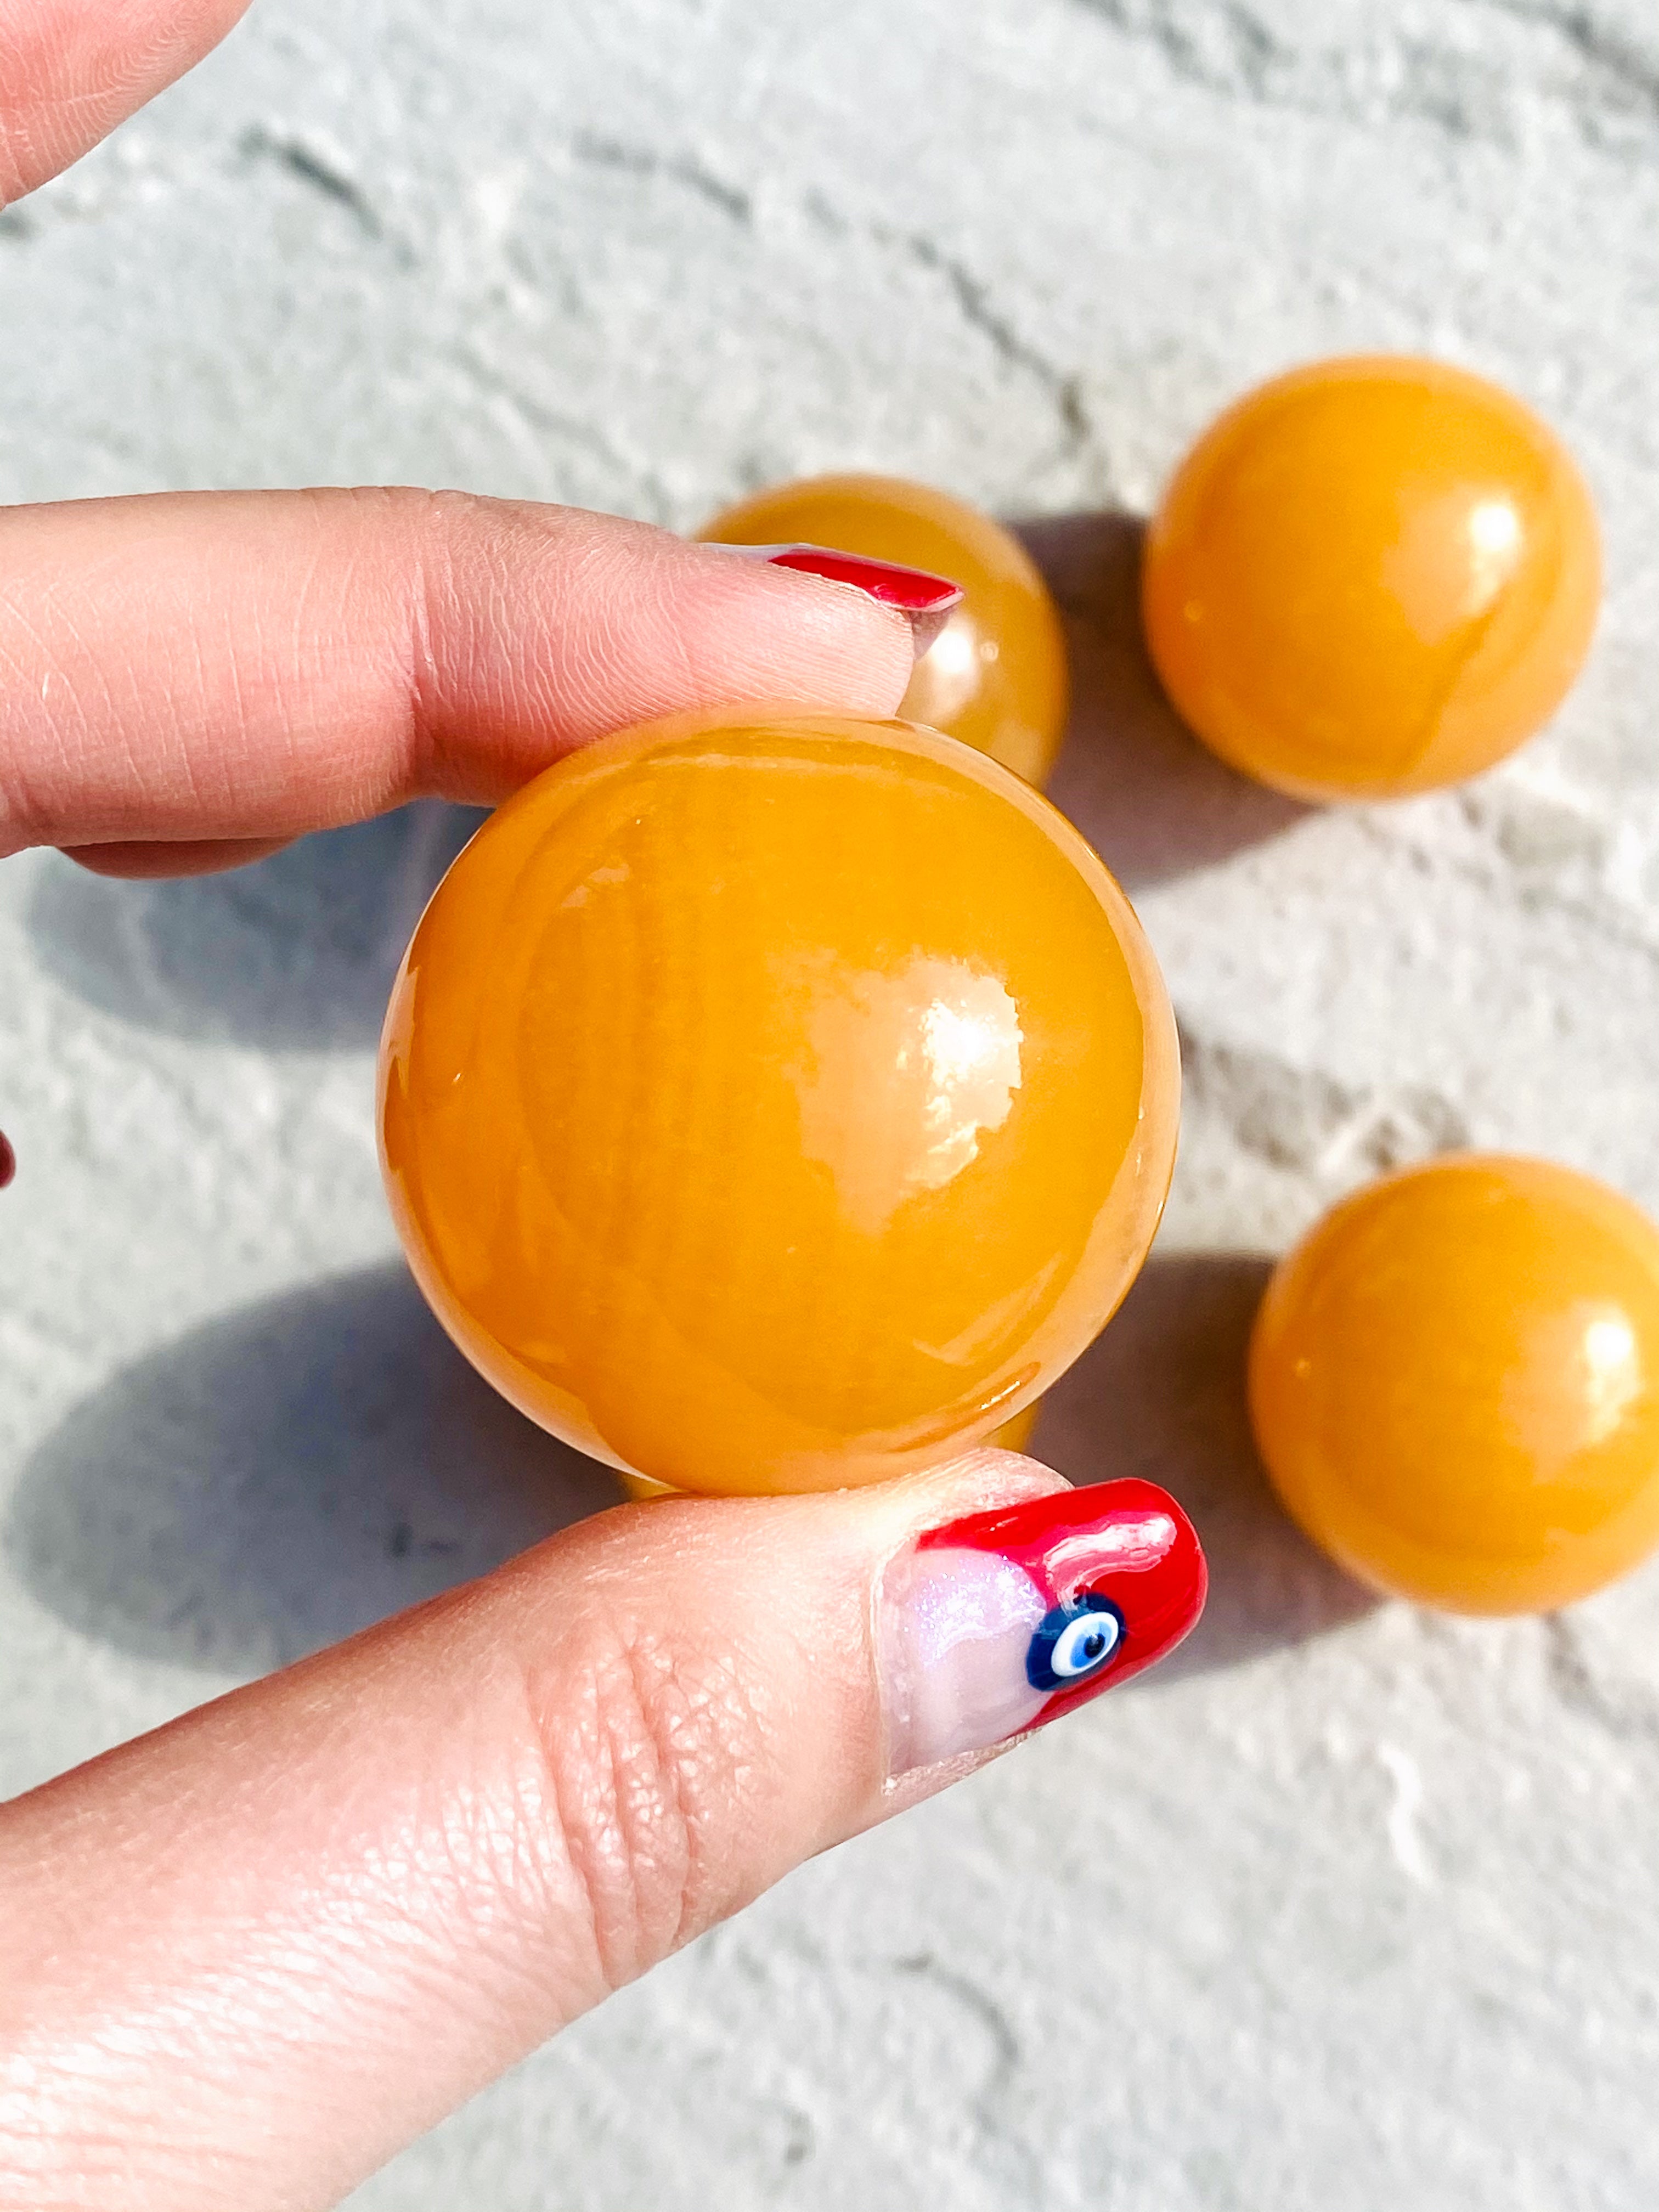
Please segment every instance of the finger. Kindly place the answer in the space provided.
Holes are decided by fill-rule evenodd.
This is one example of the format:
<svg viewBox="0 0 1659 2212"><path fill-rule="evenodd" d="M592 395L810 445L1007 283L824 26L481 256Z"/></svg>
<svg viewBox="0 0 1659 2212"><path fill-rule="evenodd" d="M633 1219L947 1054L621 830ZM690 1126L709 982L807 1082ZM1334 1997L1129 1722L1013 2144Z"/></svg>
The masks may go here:
<svg viewBox="0 0 1659 2212"><path fill-rule="evenodd" d="M1006 1739L1152 1662L1196 1617L1204 1573L1192 1529L1164 1493L1139 1481L1073 1492L1033 1462L985 1450L934 1474L876 1489L787 1499L673 1502L618 1509L547 1543L490 1577L208 1707L18 1801L0 1816L0 2205L179 2212L330 2205L394 2150L583 2009L753 1897L791 1866L967 1771ZM1081 1626L1055 1641L1054 1609L1070 1604Z"/></svg>
<svg viewBox="0 0 1659 2212"><path fill-rule="evenodd" d="M250 0L0 0L0 205L21 197L77 159L125 118L183 74L221 40L246 11Z"/></svg>
<svg viewBox="0 0 1659 2212"><path fill-rule="evenodd" d="M636 720L701 705L767 700L883 715L901 698L915 658L909 617L856 587L687 544L659 530L575 510L408 491L159 495L0 512L0 855L24 846L277 839L366 817L422 793L492 804L570 747Z"/></svg>

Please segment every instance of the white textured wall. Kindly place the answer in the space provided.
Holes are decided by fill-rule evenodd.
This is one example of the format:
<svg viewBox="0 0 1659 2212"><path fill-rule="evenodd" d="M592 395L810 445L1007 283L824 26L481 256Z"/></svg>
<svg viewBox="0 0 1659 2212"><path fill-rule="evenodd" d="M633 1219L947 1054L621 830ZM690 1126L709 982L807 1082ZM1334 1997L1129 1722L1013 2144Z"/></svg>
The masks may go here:
<svg viewBox="0 0 1659 2212"><path fill-rule="evenodd" d="M823 1862L541 2055L361 2192L363 2209L604 2207L1252 2212L1638 2212L1659 2201L1659 1571L1554 1622L1464 1626L1366 1602L1304 1547L1266 1501L1241 1426L1237 1363L1266 1253L1372 1165L1471 1137L1578 1162L1659 1206L1659 9L1640 0L264 0L226 50L69 177L0 221L0 496L398 477L611 506L680 525L769 477L846 462L923 475L1042 524L1033 535L1072 615L1081 703L1059 791L1138 896L1183 1017L1191 1092L1177 1194L1158 1253L1120 1322L1062 1388L1041 1441L1071 1474L1156 1473L1193 1504L1212 1553L1215 1598L1188 1654L931 1808ZM24 1164L0 1212L0 1790L14 1789L284 1656L481 1567L610 1493L488 1398L428 1324L394 1261L372 1160L371 1041L395 952L459 824L435 809L325 839L221 882L118 888L36 857L0 868L0 1111ZM1376 345L1431 349L1493 374L1546 409L1583 460L1602 504L1611 589L1594 663L1553 732L1476 789L1387 811L1308 816L1229 778L1180 736L1150 688L1132 635L1133 523L1187 437L1238 386L1299 356Z"/></svg>

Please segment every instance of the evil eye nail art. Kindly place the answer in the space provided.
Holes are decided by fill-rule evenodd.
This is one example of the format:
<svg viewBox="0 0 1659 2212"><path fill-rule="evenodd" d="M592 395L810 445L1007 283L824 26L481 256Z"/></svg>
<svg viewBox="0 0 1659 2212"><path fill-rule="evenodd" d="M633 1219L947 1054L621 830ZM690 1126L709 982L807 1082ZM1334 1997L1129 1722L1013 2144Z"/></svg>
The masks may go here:
<svg viewBox="0 0 1659 2212"><path fill-rule="evenodd" d="M1098 1592L1087 1591L1067 1606L1056 1607L1045 1615L1033 1637L1026 1656L1026 1675L1033 1686L1043 1692L1071 1687L1103 1670L1120 1649L1124 1632L1123 1616L1118 1607Z"/></svg>
<svg viewBox="0 0 1659 2212"><path fill-rule="evenodd" d="M1204 1559L1191 1523L1170 1494L1147 1482L1128 1480L1060 1492L962 1519L922 1535L889 1566L882 1583L878 1641L889 1718L890 1771L896 1774L988 1747L1047 1721L1152 1664L1186 1635L1201 1611L1207 1580Z"/></svg>

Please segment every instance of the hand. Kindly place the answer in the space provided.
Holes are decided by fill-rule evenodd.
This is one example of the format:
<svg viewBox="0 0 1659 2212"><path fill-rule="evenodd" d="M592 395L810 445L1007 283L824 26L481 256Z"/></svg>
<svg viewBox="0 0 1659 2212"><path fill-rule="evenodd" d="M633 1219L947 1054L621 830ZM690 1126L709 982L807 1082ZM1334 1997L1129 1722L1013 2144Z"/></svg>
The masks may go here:
<svg viewBox="0 0 1659 2212"><path fill-rule="evenodd" d="M1202 1583L1190 1528L1149 1485L1074 1492L1031 1462L986 1451L915 1481L859 1494L620 1507L542 1546L495 1574L198 1711L0 1808L0 2207L167 2212L323 2206L577 2013L753 1896L790 1867L969 1771L1012 1736L1153 1661L1189 1623ZM0 854L49 843L108 873L145 874L222 866L423 793L492 801L568 749L611 727L697 703L780 696L881 714L896 705L914 657L905 618L856 592L585 514L405 490L108 501L0 514ZM0 185L28 189L204 52L242 11L239 0L0 0Z"/></svg>

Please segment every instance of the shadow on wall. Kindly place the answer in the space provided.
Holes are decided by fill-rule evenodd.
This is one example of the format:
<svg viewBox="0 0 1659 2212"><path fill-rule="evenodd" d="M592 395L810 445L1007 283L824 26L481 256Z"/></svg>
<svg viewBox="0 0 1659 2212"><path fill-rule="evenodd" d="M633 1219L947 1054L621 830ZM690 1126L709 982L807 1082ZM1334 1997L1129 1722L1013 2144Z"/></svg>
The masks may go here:
<svg viewBox="0 0 1659 2212"><path fill-rule="evenodd" d="M286 1662L486 1571L573 1522L618 1501L615 1479L603 1468L544 1434L501 1401L449 1343L400 1265L371 1269L256 1305L136 1364L76 1410L29 1462L0 1540L33 1593L77 1630L137 1655L252 1675Z"/></svg>
<svg viewBox="0 0 1659 2212"><path fill-rule="evenodd" d="M63 860L46 872L29 915L29 930L44 966L88 1003L128 1020L186 1038L282 1047L370 1047L378 1036L396 967L428 898L448 865L484 817L481 811L424 800L364 823L306 837L267 860L221 875L130 883L97 878Z"/></svg>
<svg viewBox="0 0 1659 2212"><path fill-rule="evenodd" d="M1048 794L1089 839L1131 893L1221 860L1281 834L1308 813L1308 808L1235 774L1194 738L1167 702L1145 649L1138 600L1146 523L1127 512L1110 511L1063 516L1015 526L1066 617L1073 687L1072 720Z"/></svg>
<svg viewBox="0 0 1659 2212"><path fill-rule="evenodd" d="M1256 1456L1246 1407L1244 1374L1249 1330L1273 1262L1253 1255L1153 1255L1106 1332L1048 1395L1030 1449L1079 1484L1133 1475L1156 1480L1171 1490L1192 1516L1209 1560L1212 1586L1205 1614L1187 1643L1156 1671L1157 1680L1217 1668L1319 1635L1359 1616L1378 1602L1304 1538L1279 1506Z"/></svg>

